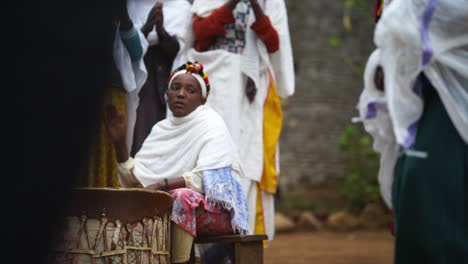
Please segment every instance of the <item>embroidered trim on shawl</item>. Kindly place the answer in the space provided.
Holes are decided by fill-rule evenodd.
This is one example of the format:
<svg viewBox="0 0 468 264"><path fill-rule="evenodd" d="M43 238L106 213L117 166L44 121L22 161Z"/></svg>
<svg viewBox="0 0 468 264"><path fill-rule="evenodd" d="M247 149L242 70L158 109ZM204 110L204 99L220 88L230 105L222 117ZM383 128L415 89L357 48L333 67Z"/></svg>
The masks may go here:
<svg viewBox="0 0 468 264"><path fill-rule="evenodd" d="M233 178L231 174L231 167L224 167L224 168L205 170L202 171L203 184L205 193L205 199L210 207L214 207L218 204L222 206L225 209L230 211L231 215L231 222L233 231L242 234L249 234L248 217L248 210L247 205L243 191L238 181Z"/></svg>

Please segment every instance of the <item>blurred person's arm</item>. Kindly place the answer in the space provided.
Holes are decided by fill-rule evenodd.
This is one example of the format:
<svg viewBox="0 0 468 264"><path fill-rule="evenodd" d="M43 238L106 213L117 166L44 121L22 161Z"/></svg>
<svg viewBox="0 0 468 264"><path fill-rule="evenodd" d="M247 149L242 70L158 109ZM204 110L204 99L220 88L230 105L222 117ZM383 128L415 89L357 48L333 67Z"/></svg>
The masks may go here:
<svg viewBox="0 0 468 264"><path fill-rule="evenodd" d="M141 59L143 55L143 48L141 44L140 38L137 31L134 26L128 14L128 11L126 7L126 1L124 5L119 14L119 33L123 43L129 54L132 62L137 61Z"/></svg>
<svg viewBox="0 0 468 264"><path fill-rule="evenodd" d="M256 20L251 26L251 28L256 34L264 43L269 53L273 53L279 49L279 38L278 33L272 24L268 16L264 13L257 0L250 0L256 19Z"/></svg>

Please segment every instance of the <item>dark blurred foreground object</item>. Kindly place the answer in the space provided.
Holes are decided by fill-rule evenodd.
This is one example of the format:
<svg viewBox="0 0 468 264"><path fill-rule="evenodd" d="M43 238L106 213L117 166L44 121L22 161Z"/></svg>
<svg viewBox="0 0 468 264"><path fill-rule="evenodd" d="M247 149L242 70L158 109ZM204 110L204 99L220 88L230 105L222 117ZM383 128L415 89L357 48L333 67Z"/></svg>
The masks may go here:
<svg viewBox="0 0 468 264"><path fill-rule="evenodd" d="M12 13L20 28L14 28L15 39L21 40L14 43L15 83L8 91L8 100L14 107L12 112L8 114L9 140L12 145L12 150L8 151L10 169L18 168L8 173L15 182L8 184L12 209L6 218L14 228L6 228L14 233L8 243L21 252L12 263L29 263L25 260L31 257L30 263L46 263L46 256L51 242L51 231L68 205L71 189L85 163L91 135L91 128L96 124L96 115L103 88L109 84L112 56L112 25L116 4L111 1L86 1L47 1L15 2L15 9ZM11 164L12 157L19 165Z"/></svg>

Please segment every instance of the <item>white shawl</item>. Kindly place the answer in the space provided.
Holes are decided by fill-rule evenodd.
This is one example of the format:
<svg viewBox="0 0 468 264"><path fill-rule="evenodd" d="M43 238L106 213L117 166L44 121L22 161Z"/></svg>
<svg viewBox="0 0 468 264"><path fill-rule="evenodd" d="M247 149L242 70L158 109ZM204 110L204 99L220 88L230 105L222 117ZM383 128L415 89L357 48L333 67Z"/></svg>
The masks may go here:
<svg viewBox="0 0 468 264"><path fill-rule="evenodd" d="M374 149L381 154L380 167L378 177L382 196L388 206L392 209L391 198L391 188L395 166L400 146L407 148L411 146L409 127L418 121L423 111L423 102L421 97L413 90L416 83L417 76L423 71L437 91L452 122L466 143L468 140L468 29L466 22L468 18L468 4L466 0L393 0L385 9L377 25L374 38L377 47L368 60L364 76L364 89L359 99L358 108L361 120L367 132L372 135L374 142ZM380 64L384 71L385 94L376 89L373 80L375 69ZM420 25L424 18L429 16L423 14L431 7L435 7L429 25ZM381 106L375 114L370 114L370 105L376 102ZM431 49L432 53L428 60L423 60L424 52ZM429 38L422 38L426 29ZM401 21L405 21L405 27L401 27Z"/></svg>
<svg viewBox="0 0 468 264"><path fill-rule="evenodd" d="M410 127L418 121L423 111L423 100L414 90L417 78L420 73L424 72L438 93L451 119L464 141L468 143L468 23L468 0L393 0L384 10L374 32L374 42L380 50L380 58L385 74L385 85L389 110L398 144L408 148L412 145L415 133ZM401 26L403 20L405 25Z"/></svg>
<svg viewBox="0 0 468 264"><path fill-rule="evenodd" d="M135 165L133 173L138 180L143 186L147 186L165 178L175 178L180 177L187 172L193 172L226 167L230 167L242 175L239 159L236 150L229 133L221 117L208 106L202 105L185 117L171 117L157 123L153 128L150 134L144 142L140 150L135 157Z"/></svg>
<svg viewBox="0 0 468 264"><path fill-rule="evenodd" d="M374 83L374 77L377 66L381 65L380 56L380 50L376 49L371 55L367 62L364 74L364 89L360 96L357 106L360 116L358 120L363 122L364 128L373 138L373 149L380 154L380 165L378 175L381 196L389 208L392 208L391 199L392 201L391 189L393 178L394 167L397 160L399 147L396 143L392 122L387 107L387 100L384 92L377 90Z"/></svg>

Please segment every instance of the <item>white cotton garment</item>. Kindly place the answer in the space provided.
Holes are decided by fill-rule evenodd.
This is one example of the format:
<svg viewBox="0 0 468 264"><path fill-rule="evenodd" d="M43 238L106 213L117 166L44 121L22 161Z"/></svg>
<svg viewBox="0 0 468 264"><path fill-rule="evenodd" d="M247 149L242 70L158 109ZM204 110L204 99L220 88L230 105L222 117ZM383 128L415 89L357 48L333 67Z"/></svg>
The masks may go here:
<svg viewBox="0 0 468 264"><path fill-rule="evenodd" d="M270 74L274 81L279 95L284 98L294 94L294 69L287 17L284 0L271 0L267 1L259 1L266 15L268 15L273 26L278 32L280 44L279 50L273 53L268 53L264 44L250 27L256 21L253 12L250 13L251 17L247 19L246 38L246 45L243 54L235 54L222 49L199 52L192 48L182 55L187 61L200 61L209 75L211 90L206 103L220 114L225 121L228 128L239 151L244 170L245 177L257 182L261 180L263 168L257 164L263 164L263 110L270 83ZM227 0L194 0L192 7L192 12L201 17L207 17L216 9L225 4ZM250 103L245 94L245 87L247 80L247 76L253 80L257 88L257 92L254 102Z"/></svg>
<svg viewBox="0 0 468 264"><path fill-rule="evenodd" d="M417 90L417 78L423 71L438 93L452 122L463 139L468 144L468 0L393 0L384 10L374 32L374 41L380 52L380 60L385 73L385 84L388 107L398 144L406 148L410 148L414 141L415 131L409 128L420 119L423 109L423 100Z"/></svg>
<svg viewBox="0 0 468 264"><path fill-rule="evenodd" d="M188 172L197 172L205 170L229 167L241 174L242 170L236 149L224 122L220 116L208 106L202 105L186 116L182 117L171 117L158 122L153 128L150 134L144 142L140 150L135 156L133 174L141 184L145 187L165 178L167 179L181 177ZM238 175L234 173L233 176Z"/></svg>
<svg viewBox="0 0 468 264"><path fill-rule="evenodd" d="M463 139L468 144L468 0L392 0L387 2L374 34L374 41L377 48L369 57L364 75L364 89L360 97L357 107L362 121L367 132L373 136L373 149L381 154L378 179L382 196L387 205L392 208L391 190L395 165L401 148L410 148L414 141L416 130L411 133L409 128L414 124L415 129L423 111L424 103L421 91L417 91L418 85L418 77L423 71L437 91L452 122ZM378 64L383 67L385 92L377 91L373 78ZM415 153L420 156L425 153Z"/></svg>
<svg viewBox="0 0 468 264"><path fill-rule="evenodd" d="M118 27L115 36L113 51L113 56L116 66L120 73L123 85L126 92L127 116L127 146L130 150L133 140L133 135L136 118L136 114L139 102L138 93L146 81L147 77L147 70L143 59L148 47L148 43L141 31L137 28L135 28L140 40L142 46L143 52L142 56L139 60L132 62L129 54L122 41Z"/></svg>
<svg viewBox="0 0 468 264"><path fill-rule="evenodd" d="M377 67L381 65L380 56L380 50L376 49L370 56L367 62L364 74L364 89L360 96L357 106L359 113L359 120L363 123L365 130L373 137L373 149L380 154L380 165L378 174L378 178L381 196L389 208L392 208L392 202L391 188L393 181L393 177L394 167L397 161L399 148L393 130L393 125L387 107L387 102L385 92L379 91L376 87L374 81L374 77Z"/></svg>

